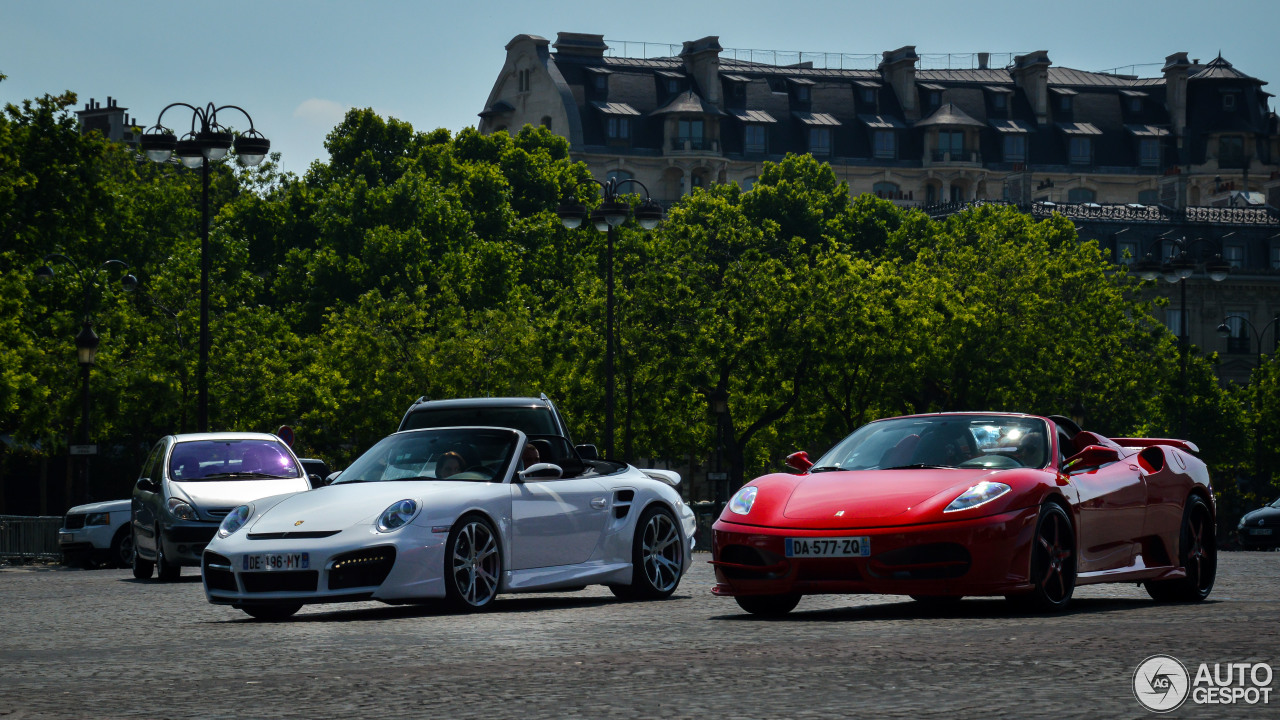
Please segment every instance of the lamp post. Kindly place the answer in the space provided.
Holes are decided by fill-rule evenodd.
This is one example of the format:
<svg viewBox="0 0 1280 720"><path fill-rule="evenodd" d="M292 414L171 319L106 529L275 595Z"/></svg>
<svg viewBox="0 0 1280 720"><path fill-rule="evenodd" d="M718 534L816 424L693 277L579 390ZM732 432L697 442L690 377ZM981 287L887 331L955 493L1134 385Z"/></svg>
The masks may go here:
<svg viewBox="0 0 1280 720"><path fill-rule="evenodd" d="M198 406L197 411L198 430L205 433L209 430L207 369L210 344L209 323L209 277L210 273L209 238L209 162L223 159L233 146L241 165L254 166L264 160L271 143L254 128L252 119L246 111L235 105L216 107L211 103L202 108L183 103L172 103L161 110L155 125L144 131L139 142L141 151L154 162L166 162L174 155L184 167L193 169L200 166L202 179L201 205L202 213L201 226L200 334L197 373ZM165 112L174 107L186 108L192 112L191 130L180 138L161 123ZM218 124L217 113L226 110L237 110L249 121L250 129L234 138L229 127Z"/></svg>
<svg viewBox="0 0 1280 720"><path fill-rule="evenodd" d="M645 191L645 198L634 214L639 226L646 231L654 229L664 218L663 210L651 197L646 186L638 180L610 178L603 182L591 179L601 189L602 203L588 214L585 207L572 198L567 198L557 207L557 214L566 228L575 229L585 220L589 220L596 229L607 234L606 271L606 293L605 414L605 459L614 460L615 371L614 366L614 258L615 228L624 223L632 213L630 205L619 197L619 189L630 184L636 184Z"/></svg>
<svg viewBox="0 0 1280 720"><path fill-rule="evenodd" d="M1178 335L1181 361L1180 377L1181 395L1179 425L1179 435L1186 438L1186 426L1187 382L1189 333L1187 319L1186 296L1186 280L1193 275L1198 263L1190 258L1187 251L1200 244L1220 244L1230 233L1214 242L1200 237L1190 241L1184 237L1168 239L1160 238L1159 242L1170 242L1176 251L1163 263L1157 263L1148 251L1140 261L1133 264L1133 271L1146 280L1152 280L1162 276L1167 282L1179 284L1180 296L1179 331ZM1231 265L1223 259L1220 251L1204 263L1207 276L1216 283L1229 276Z"/></svg>
<svg viewBox="0 0 1280 720"><path fill-rule="evenodd" d="M53 253L45 256L45 263L56 259L70 266L78 278L82 295L82 326L74 341L77 349L77 360L81 370L81 390L82 410L78 452L84 459L81 470L82 498L85 502L91 500L89 467L93 449L90 445L90 371L95 361L100 340L93 328L92 311L93 290L99 287L81 269L79 265L70 258L59 253ZM137 279L128 272L129 266L120 260L111 259L104 262L96 269L99 273L117 265L126 273L120 280L124 291L133 291L137 285ZM36 278L43 283L51 282L55 277L53 268L46 263L35 271Z"/></svg>
<svg viewBox="0 0 1280 720"><path fill-rule="evenodd" d="M711 391L708 397L711 411L715 417L716 425L716 444L715 455L716 479L713 492L717 513L723 510L724 503L728 502L729 494L729 477L723 467L723 462L725 435L725 424L729 419L728 392L721 386Z"/></svg>
<svg viewBox="0 0 1280 720"><path fill-rule="evenodd" d="M1240 321L1242 327L1246 326L1251 330L1257 348L1256 355L1256 368L1262 368L1262 338L1267 330L1275 326L1275 331L1273 335L1280 332L1280 314L1276 316L1260 330L1244 316L1236 315L1226 315L1216 329L1218 333L1223 339L1233 337L1232 328L1227 321L1234 320Z"/></svg>

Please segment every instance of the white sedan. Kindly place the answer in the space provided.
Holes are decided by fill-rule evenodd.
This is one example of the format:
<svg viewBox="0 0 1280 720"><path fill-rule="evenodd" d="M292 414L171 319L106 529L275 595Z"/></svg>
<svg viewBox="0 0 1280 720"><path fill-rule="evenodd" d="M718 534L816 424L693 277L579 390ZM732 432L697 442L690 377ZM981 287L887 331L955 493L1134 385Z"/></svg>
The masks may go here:
<svg viewBox="0 0 1280 720"><path fill-rule="evenodd" d="M676 490L678 474L598 460L571 468L533 460L526 434L513 429L470 427L403 431L385 438L360 457L330 485L305 492L264 498L229 512L203 556L202 573L206 595L211 603L232 605L259 619L287 619L304 604L367 600L401 603L443 598L460 610L486 609L499 593L578 589L602 583L623 599L659 599L671 596L691 561L696 520Z"/></svg>

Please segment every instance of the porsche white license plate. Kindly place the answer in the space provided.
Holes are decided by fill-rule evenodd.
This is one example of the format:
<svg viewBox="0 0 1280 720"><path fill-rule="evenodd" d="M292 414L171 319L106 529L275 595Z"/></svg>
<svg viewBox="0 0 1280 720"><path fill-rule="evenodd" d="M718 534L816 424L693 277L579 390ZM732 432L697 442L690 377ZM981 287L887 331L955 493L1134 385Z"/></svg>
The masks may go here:
<svg viewBox="0 0 1280 720"><path fill-rule="evenodd" d="M866 536L856 537L812 538L785 538L785 557L814 557L818 558L837 557L868 557L870 553L870 538Z"/></svg>
<svg viewBox="0 0 1280 720"><path fill-rule="evenodd" d="M242 570L249 571L305 570L309 568L309 553L271 553L267 554L247 554L242 557Z"/></svg>
<svg viewBox="0 0 1280 720"><path fill-rule="evenodd" d="M1251 529L1250 532L1252 535L1256 535L1263 536L1272 534L1273 530L1269 528L1263 528L1261 529Z"/></svg>

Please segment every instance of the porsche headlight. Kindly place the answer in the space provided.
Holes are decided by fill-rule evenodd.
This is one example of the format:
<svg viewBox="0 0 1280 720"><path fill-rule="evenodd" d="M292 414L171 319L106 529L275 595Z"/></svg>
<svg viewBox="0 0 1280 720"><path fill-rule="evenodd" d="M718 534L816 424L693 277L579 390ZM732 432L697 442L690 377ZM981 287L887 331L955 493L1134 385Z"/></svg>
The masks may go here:
<svg viewBox="0 0 1280 720"><path fill-rule="evenodd" d="M418 503L411 499L403 499L393 504L381 513L375 526L379 532L390 532L407 524L412 520L419 510Z"/></svg>
<svg viewBox="0 0 1280 720"><path fill-rule="evenodd" d="M177 518L183 520L197 520L197 515L195 510L189 503L177 498L169 498L167 506L170 513Z"/></svg>
<svg viewBox="0 0 1280 720"><path fill-rule="evenodd" d="M955 499L945 508L943 512L953 512L968 509L982 505L996 499L1010 491L1011 487L1003 483L983 481L971 487Z"/></svg>
<svg viewBox="0 0 1280 720"><path fill-rule="evenodd" d="M743 515L747 515L752 508L757 496L758 489L753 486L747 486L740 489L731 499L728 505L728 509L736 514Z"/></svg>
<svg viewBox="0 0 1280 720"><path fill-rule="evenodd" d="M103 512L98 513L91 513L86 516L85 525L89 526L110 525L109 513Z"/></svg>
<svg viewBox="0 0 1280 720"><path fill-rule="evenodd" d="M241 505L233 510L225 516L218 529L218 537L225 538L236 532L246 524L253 511L253 505Z"/></svg>

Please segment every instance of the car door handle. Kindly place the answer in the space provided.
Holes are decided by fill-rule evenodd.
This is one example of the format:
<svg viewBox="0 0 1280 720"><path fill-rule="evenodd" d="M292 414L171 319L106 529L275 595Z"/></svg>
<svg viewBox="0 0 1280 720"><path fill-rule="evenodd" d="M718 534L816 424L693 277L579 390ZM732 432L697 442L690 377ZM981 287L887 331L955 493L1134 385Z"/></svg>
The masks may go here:
<svg viewBox="0 0 1280 720"><path fill-rule="evenodd" d="M590 504L592 508L597 509L605 509L608 503L607 498L603 497L599 497L591 499Z"/></svg>

